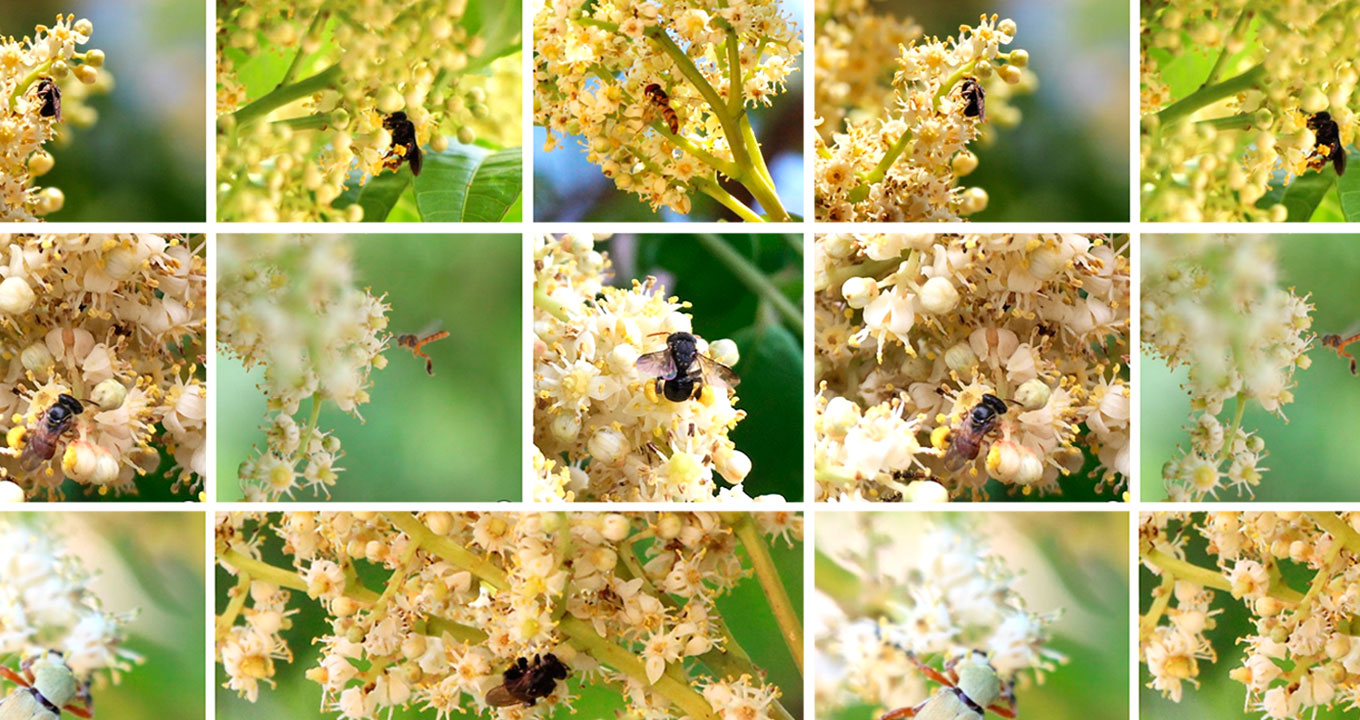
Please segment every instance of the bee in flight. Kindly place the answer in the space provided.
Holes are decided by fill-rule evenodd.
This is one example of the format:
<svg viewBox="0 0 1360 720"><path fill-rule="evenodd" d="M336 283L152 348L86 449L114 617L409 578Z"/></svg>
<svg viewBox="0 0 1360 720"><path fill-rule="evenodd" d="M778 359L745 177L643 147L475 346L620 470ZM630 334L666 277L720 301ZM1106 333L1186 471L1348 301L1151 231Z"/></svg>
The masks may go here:
<svg viewBox="0 0 1360 720"><path fill-rule="evenodd" d="M642 372L655 377L656 392L673 402L681 402L699 396L705 383L719 389L734 388L739 384L740 378L731 368L721 364L698 352L696 336L685 331L668 334L666 341L666 349L643 355L636 360L636 367Z"/></svg>
<svg viewBox="0 0 1360 720"><path fill-rule="evenodd" d="M403 161L409 162L413 175L419 176L422 166L422 153L417 141L415 126L401 110L384 117L383 125L391 134L391 147L383 159L384 169L398 170Z"/></svg>
<svg viewBox="0 0 1360 720"><path fill-rule="evenodd" d="M675 134L679 134L679 120L677 114L670 104L670 98L658 83L651 83L644 88L644 93L653 106L659 110L671 132Z"/></svg>
<svg viewBox="0 0 1360 720"><path fill-rule="evenodd" d="M39 78L35 86L36 95L43 102L38 112L41 116L55 118L56 122L61 122L61 91L55 82L49 77L44 76Z"/></svg>
<svg viewBox="0 0 1360 720"><path fill-rule="evenodd" d="M983 653L976 650L961 657L952 659L944 665L943 672L937 670L921 661L914 653L907 651L907 657L927 678L941 686L928 698L916 706L896 709L882 715L880 720L903 720L910 717L919 720L983 720L989 711L1001 717L1012 719L1016 717L1016 701L1011 684L1002 679Z"/></svg>
<svg viewBox="0 0 1360 720"><path fill-rule="evenodd" d="M398 346L410 349L414 356L426 359L426 367L428 375L433 376L432 359L421 348L425 345L449 337L450 333L442 330L435 332L425 332L418 334L405 334L397 336L396 341Z"/></svg>
<svg viewBox="0 0 1360 720"><path fill-rule="evenodd" d="M0 664L0 676L19 687L0 702L0 719L33 720L59 720L63 711L81 718L93 717L92 702L87 685L79 680L59 652L49 651L22 661L19 672Z"/></svg>
<svg viewBox="0 0 1360 720"><path fill-rule="evenodd" d="M1346 164L1346 152L1341 142L1338 125L1328 112L1322 111L1311 116L1307 122L1308 128L1314 132L1316 145L1314 149L1307 160L1308 168L1320 171L1330 159L1338 176L1344 175Z"/></svg>
<svg viewBox="0 0 1360 720"><path fill-rule="evenodd" d="M1357 363L1356 358L1349 353L1345 351L1345 347L1353 343L1360 341L1360 333L1347 337L1337 334L1330 334L1324 335L1319 338L1319 342L1326 347L1333 349L1337 354L1350 360L1350 370L1353 375L1357 375Z"/></svg>
<svg viewBox="0 0 1360 720"><path fill-rule="evenodd" d="M33 471L53 457L63 435L70 431L79 415L83 413L84 407L82 401L68 394L59 394L56 402L39 417L36 427L29 433L20 458L20 466L27 471Z"/></svg>
<svg viewBox="0 0 1360 720"><path fill-rule="evenodd" d="M493 707L503 707L515 705L524 705L533 706L537 700L547 697L555 690L557 681L565 679L569 674L569 668L553 654L549 653L541 656L535 655L532 662L522 656L502 674L502 683L489 691L486 695L486 703Z"/></svg>
<svg viewBox="0 0 1360 720"><path fill-rule="evenodd" d="M991 432L1008 409L1005 401L993 394L984 394L981 399L951 432L949 446L944 456L944 465L951 471L959 471L976 458L987 435Z"/></svg>
<svg viewBox="0 0 1360 720"><path fill-rule="evenodd" d="M982 86L975 78L966 76L962 80L959 87L961 96L965 102L963 112L966 117L976 117L981 122L985 122L985 92Z"/></svg>

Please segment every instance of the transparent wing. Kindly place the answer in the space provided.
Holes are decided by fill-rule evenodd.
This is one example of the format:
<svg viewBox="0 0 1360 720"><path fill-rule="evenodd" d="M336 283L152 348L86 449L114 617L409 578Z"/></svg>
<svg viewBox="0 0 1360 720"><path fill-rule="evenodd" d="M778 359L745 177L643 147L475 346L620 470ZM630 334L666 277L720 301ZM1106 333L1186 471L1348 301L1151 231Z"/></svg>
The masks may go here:
<svg viewBox="0 0 1360 720"><path fill-rule="evenodd" d="M512 695L505 685L500 685L491 689L487 694L485 700L488 705L494 707L505 707L515 705L522 704L522 701Z"/></svg>
<svg viewBox="0 0 1360 720"><path fill-rule="evenodd" d="M736 388L740 382L740 377L729 367L719 363L700 353L698 357L704 382L710 385L720 388Z"/></svg>
<svg viewBox="0 0 1360 720"><path fill-rule="evenodd" d="M640 356L636 362L637 369L646 374L667 379L675 379L676 369L673 357L668 349Z"/></svg>

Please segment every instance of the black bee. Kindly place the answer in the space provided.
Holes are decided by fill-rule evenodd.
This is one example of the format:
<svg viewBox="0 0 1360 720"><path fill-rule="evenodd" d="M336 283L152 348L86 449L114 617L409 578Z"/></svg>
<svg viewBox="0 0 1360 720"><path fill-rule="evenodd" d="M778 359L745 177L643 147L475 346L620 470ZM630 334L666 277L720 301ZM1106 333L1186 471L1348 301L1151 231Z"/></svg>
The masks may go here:
<svg viewBox="0 0 1360 720"><path fill-rule="evenodd" d="M533 706L537 700L548 696L555 690L557 680L565 679L569 674L568 667L552 654L535 655L532 662L523 657L518 658L515 663L502 673L502 684L491 689L486 696L486 703L493 707L502 707L521 704Z"/></svg>
<svg viewBox="0 0 1360 720"><path fill-rule="evenodd" d="M976 117L981 122L985 122L985 92L981 84L974 77L964 77L961 82L960 89L961 96L966 102L963 112L966 117Z"/></svg>
<svg viewBox="0 0 1360 720"><path fill-rule="evenodd" d="M49 77L44 76L39 78L35 87L37 96L43 103L39 110L39 114L44 117L53 117L57 122L61 122L61 92L57 84Z"/></svg>
<svg viewBox="0 0 1360 720"><path fill-rule="evenodd" d="M1346 167L1346 153L1339 136L1339 126L1325 110L1311 116L1307 122L1307 127L1315 133L1316 146L1308 158L1308 167L1314 170L1321 170L1329 160L1333 163L1337 176L1343 175Z"/></svg>
<svg viewBox="0 0 1360 720"><path fill-rule="evenodd" d="M70 395L62 393L52 406L48 408L38 420L37 425L28 436L26 444L20 457L20 466L31 472L43 463L52 459L63 435L71 429L78 415L83 414L84 408L82 401Z"/></svg>
<svg viewBox="0 0 1360 720"><path fill-rule="evenodd" d="M720 388L735 388L740 382L738 375L730 368L717 362L698 352L695 335L685 332L678 332L667 335L665 350L645 354L638 358L636 366L640 371L656 377L656 391L672 402L681 402L698 396L704 383Z"/></svg>
<svg viewBox="0 0 1360 720"><path fill-rule="evenodd" d="M382 124L391 134L391 148L384 158L384 168L398 170L403 161L409 162L412 174L418 177L422 167L422 152L417 141L415 126L401 110L387 116Z"/></svg>
<svg viewBox="0 0 1360 720"><path fill-rule="evenodd" d="M991 432L1008 409L1005 401L992 394L984 394L979 402L950 434L950 443L944 458L944 464L950 471L958 471L976 458L987 434Z"/></svg>
<svg viewBox="0 0 1360 720"><path fill-rule="evenodd" d="M669 97L659 84L653 83L644 87L644 93L648 99L660 112L665 120L668 127L673 134L679 134L679 121L677 113L671 106Z"/></svg>

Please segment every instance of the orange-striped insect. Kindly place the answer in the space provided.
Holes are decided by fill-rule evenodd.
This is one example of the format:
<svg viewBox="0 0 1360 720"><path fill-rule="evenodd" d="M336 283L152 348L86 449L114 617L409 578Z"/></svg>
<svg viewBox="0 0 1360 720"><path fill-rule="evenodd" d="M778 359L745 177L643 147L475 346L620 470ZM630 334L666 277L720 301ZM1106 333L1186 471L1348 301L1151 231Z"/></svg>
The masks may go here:
<svg viewBox="0 0 1360 720"><path fill-rule="evenodd" d="M1349 353L1345 351L1345 347L1356 342L1360 342L1360 332L1347 337L1337 334L1329 334L1321 336L1319 340L1321 344L1334 350L1337 354L1350 360L1350 370L1353 375L1357 375L1357 359Z"/></svg>
<svg viewBox="0 0 1360 720"><path fill-rule="evenodd" d="M648 99L660 112L665 120L668 127L673 134L679 134L679 120L677 114L670 104L670 98L658 83L651 83L644 88L644 93Z"/></svg>
<svg viewBox="0 0 1360 720"><path fill-rule="evenodd" d="M414 356L426 359L427 374L434 376L432 360L421 348L425 345L449 337L450 332L441 330L436 332L427 331L417 334L405 334L397 336L396 341L398 345L411 350Z"/></svg>

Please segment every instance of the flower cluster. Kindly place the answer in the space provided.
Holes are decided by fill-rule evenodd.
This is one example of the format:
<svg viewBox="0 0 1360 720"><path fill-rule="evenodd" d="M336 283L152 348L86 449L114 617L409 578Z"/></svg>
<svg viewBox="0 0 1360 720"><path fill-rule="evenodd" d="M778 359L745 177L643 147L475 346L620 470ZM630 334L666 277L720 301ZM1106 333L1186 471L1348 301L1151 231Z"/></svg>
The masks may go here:
<svg viewBox="0 0 1360 720"><path fill-rule="evenodd" d="M386 358L381 354L392 336L386 331L388 307L381 298L355 286L350 242L337 236L220 236L218 248L218 336L221 349L239 358L247 368L264 365L265 377L260 387L274 416L265 424L266 445L239 467L238 474L247 501L274 500L303 488L325 493L337 481L341 439L316 427L323 402L332 401L343 411L358 415L358 406L368 402L371 370L385 368ZM304 399L311 398L309 418L302 427L294 417Z"/></svg>
<svg viewBox="0 0 1360 720"><path fill-rule="evenodd" d="M954 221L985 209L989 197L981 187L962 189L955 182L977 168L978 158L967 147L979 138L988 116L1002 124L1015 125L1020 113L1002 102L1012 88L1031 89L1035 83L1025 50L1000 51L1012 42L1017 30L1014 20L983 16L977 27L962 25L956 38L919 40L920 29L909 21L872 15L861 2L844 2L827 19L818 43L817 97L816 220L889 222ZM896 70L890 87L883 85L881 69L896 57Z"/></svg>
<svg viewBox="0 0 1360 720"><path fill-rule="evenodd" d="M1165 359L1172 368L1187 365L1190 371L1184 388L1191 396L1195 414L1189 426L1190 446L1163 467L1162 474L1168 496L1174 500L1199 500L1228 488L1250 493L1260 479L1265 448L1263 439L1240 426L1247 402L1259 402L1264 409L1282 415L1284 405L1293 401L1294 369L1309 367L1311 304L1277 283L1273 240L1258 236L1192 236L1144 235L1142 246L1141 335L1145 349ZM1219 417L1229 399L1235 400L1234 418L1228 423Z"/></svg>
<svg viewBox="0 0 1360 720"><path fill-rule="evenodd" d="M1087 452L1098 461L1098 489L1122 487L1130 472L1130 394L1125 367L1129 350L1129 262L1125 252L1105 238L1079 235L828 235L815 239L815 376L817 383L814 460L818 500L937 500L984 496L989 477L1020 494L1061 492L1058 478L1082 469ZM991 420L978 427L973 418L985 395L994 396Z"/></svg>
<svg viewBox="0 0 1360 720"><path fill-rule="evenodd" d="M1308 159L1317 151L1319 138L1307 121L1317 113L1326 112L1338 126L1341 148L1355 140L1356 115L1352 108L1360 75L1351 57L1360 36L1360 7L1348 2L1315 2L1260 6L1245 0L1175 0L1141 16L1141 139L1142 217L1150 221L1284 221L1289 213L1278 194L1267 195L1273 182L1286 185L1309 171ZM1207 53L1216 60L1198 88L1174 99L1166 77L1187 67L1186 55Z"/></svg>
<svg viewBox="0 0 1360 720"><path fill-rule="evenodd" d="M909 540L902 532L884 533L887 518L881 515L835 513L818 515L817 546L850 582L828 579L820 569L817 586L831 602L820 603L815 638L822 670L816 674L816 706L821 716L848 704L865 704L887 709L915 706L932 692L907 655L907 650L922 658L956 659L974 650L984 652L1000 677L1010 682L1027 671L1039 678L1063 657L1047 647L1049 626L1058 614L1028 611L1024 598L1013 587L1018 575L989 545L986 536L967 524L962 527L927 520Z"/></svg>
<svg viewBox="0 0 1360 720"><path fill-rule="evenodd" d="M93 86L108 74L99 72L106 58L101 50L78 51L78 47L87 44L94 29L88 19L76 20L74 15L57 15L55 26L38 25L31 38L0 37L0 97L5 100L0 112L0 221L32 221L61 209L64 203L64 194L56 187L38 188L32 181L52 170L54 158L43 146L56 139L63 120L82 125L93 124L94 114L79 101L87 92L80 86ZM107 88L107 76L100 85Z"/></svg>
<svg viewBox="0 0 1360 720"><path fill-rule="evenodd" d="M78 556L63 547L60 535L51 524L30 516L8 514L0 516L0 543L5 549L0 561L0 655L29 657L48 650L62 652L66 662L77 676L87 679L96 673L108 673L116 679L119 673L129 669L138 656L123 648L123 628L132 618L132 614L108 612L90 586L93 577L83 566Z"/></svg>
<svg viewBox="0 0 1360 720"><path fill-rule="evenodd" d="M683 501L748 499L739 485L751 470L750 459L727 436L745 416L726 389L705 385L699 398L675 403L658 394L654 378L637 369L639 356L664 349L667 334L692 331L692 319L677 298L667 298L653 277L624 289L604 285L610 274L609 258L596 250L589 234L560 237L538 236L534 248L535 297L533 362L534 440L540 457L535 460L534 498L598 501ZM699 351L731 367L739 360L737 347L731 340L700 341ZM719 488L715 474L732 486Z"/></svg>
<svg viewBox="0 0 1360 720"><path fill-rule="evenodd" d="M717 184L721 175L743 184L770 215L787 220L752 129L747 109L769 104L784 88L803 46L796 25L779 8L781 0L732 0L717 4L695 0L555 0L539 4L534 19L534 120L549 130L546 149L551 151L563 136L576 136L591 159L622 190L636 194L654 208L665 207L688 214L691 196L697 191L713 196L746 220L759 218Z"/></svg>
<svg viewBox="0 0 1360 720"><path fill-rule="evenodd" d="M521 128L520 61L518 53L483 34L499 25L512 46L517 44L520 13L495 7L500 3L471 1L488 7L468 9L469 0L409 0L398 4L356 0L227 0L218 7L217 81L219 214L222 219L256 221L361 220L363 210L359 204L336 203L348 184L361 183L384 171L384 160L392 147L392 135L383 120L400 111L413 123L419 147L436 152L446 150L453 136L466 145L478 139L517 146ZM294 59L276 89L249 99L240 72L260 55L280 52Z"/></svg>
<svg viewBox="0 0 1360 720"><path fill-rule="evenodd" d="M1351 621L1360 606L1360 514L1323 512L1289 512L1145 513L1140 520L1140 553L1144 567L1161 580L1140 625L1140 657L1151 677L1148 686L1179 703L1187 683L1197 686L1204 664L1219 660L1210 637L1215 629L1214 601L1226 593L1250 611L1253 633L1241 638L1227 638L1224 647L1244 647L1240 663L1227 674L1247 688L1246 707L1273 719L1312 717L1319 708L1354 707L1360 703L1360 640ZM1190 550L1210 555L1212 568L1186 560ZM1299 575L1295 571L1311 573L1311 581L1296 588L1285 578Z"/></svg>
<svg viewBox="0 0 1360 720"><path fill-rule="evenodd" d="M62 481L72 479L87 493L136 493L135 478L161 469L163 451L173 463L164 473L174 477L174 489L198 490L206 471L207 398L204 365L206 346L206 266L201 241L150 234L74 234L70 235L9 235L0 240L0 324L6 336L6 350L0 358L0 430L6 433L6 447L0 451L0 491L9 499L40 496L62 498ZM81 410L54 431L48 418L62 395L70 395Z"/></svg>
<svg viewBox="0 0 1360 720"><path fill-rule="evenodd" d="M306 676L323 687L323 708L347 718L376 718L398 707L422 707L438 718L490 711L507 720L544 717L575 699L560 679L533 704L494 708L486 699L518 659L552 654L585 683L615 686L633 715L650 720L686 716L694 720L766 720L783 715L778 688L768 684L727 630L716 601L754 570L767 590L783 596L770 585L767 537L801 542L802 518L796 514L573 514L296 512L279 515L230 513L218 516L216 549L219 565L239 580L217 625L217 656L229 678L227 686L254 701L261 682L270 682L278 660L291 660L291 652L279 633L290 613L288 587L318 602L326 612L331 631L316 640L321 656ZM265 544L277 536L293 567L279 568L261 561ZM360 578L386 573L385 588L371 590ZM697 669L695 659L712 673L690 676Z"/></svg>

